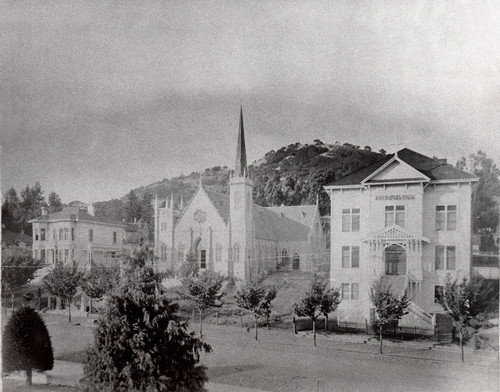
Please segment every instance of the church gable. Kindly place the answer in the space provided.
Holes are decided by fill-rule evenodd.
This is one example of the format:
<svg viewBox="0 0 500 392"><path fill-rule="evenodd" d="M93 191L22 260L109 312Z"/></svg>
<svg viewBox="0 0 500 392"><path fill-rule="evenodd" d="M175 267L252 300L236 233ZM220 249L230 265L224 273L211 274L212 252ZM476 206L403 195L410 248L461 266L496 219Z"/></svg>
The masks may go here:
<svg viewBox="0 0 500 392"><path fill-rule="evenodd" d="M429 180L429 178L422 173L406 163L396 158L395 158L380 168L367 177L362 183L385 182L399 181L418 180Z"/></svg>
<svg viewBox="0 0 500 392"><path fill-rule="evenodd" d="M216 207L211 199L203 188L199 188L183 212L176 226L176 229L185 230L186 228L200 226L199 225L216 227L221 226L226 226L227 222Z"/></svg>

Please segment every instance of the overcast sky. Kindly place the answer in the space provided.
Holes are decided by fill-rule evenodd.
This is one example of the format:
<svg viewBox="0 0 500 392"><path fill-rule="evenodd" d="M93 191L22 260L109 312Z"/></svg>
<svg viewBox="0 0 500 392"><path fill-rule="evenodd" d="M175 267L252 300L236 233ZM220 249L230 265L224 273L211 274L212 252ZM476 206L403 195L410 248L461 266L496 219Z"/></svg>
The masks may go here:
<svg viewBox="0 0 500 392"><path fill-rule="evenodd" d="M87 202L121 197L132 188L216 165L233 166L240 104L244 110L248 160L260 159L267 151L295 142L312 143L315 138L330 143L337 141L391 151L405 146L429 156L447 157L453 164L460 156L482 149L500 165L500 11L497 1L274 1L51 1L15 1L0 5L0 104L2 193L12 186L18 190L39 180L46 194L55 190L65 202L77 199Z"/></svg>

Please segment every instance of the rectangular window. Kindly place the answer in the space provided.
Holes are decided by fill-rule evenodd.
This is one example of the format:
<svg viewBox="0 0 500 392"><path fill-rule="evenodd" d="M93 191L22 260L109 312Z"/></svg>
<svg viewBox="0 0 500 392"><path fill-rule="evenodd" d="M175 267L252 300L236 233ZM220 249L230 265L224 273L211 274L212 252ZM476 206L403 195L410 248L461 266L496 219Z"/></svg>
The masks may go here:
<svg viewBox="0 0 500 392"><path fill-rule="evenodd" d="M63 240L63 229L61 228L59 228L59 240Z"/></svg>
<svg viewBox="0 0 500 392"><path fill-rule="evenodd" d="M45 241L45 235L46 237L45 230L43 227L41 230L40 228L40 239L41 241Z"/></svg>
<svg viewBox="0 0 500 392"><path fill-rule="evenodd" d="M74 241L75 239L74 232L74 228L71 228L71 241Z"/></svg>
<svg viewBox="0 0 500 392"><path fill-rule="evenodd" d="M435 248L435 269L438 270L443 270L444 268L444 254L445 250L444 246L440 245L436 245Z"/></svg>
<svg viewBox="0 0 500 392"><path fill-rule="evenodd" d="M93 240L93 229L89 229L88 233L89 241L90 242L94 241Z"/></svg>
<svg viewBox="0 0 500 392"><path fill-rule="evenodd" d="M342 232L360 232L360 208L354 208L352 209L342 209Z"/></svg>
<svg viewBox="0 0 500 392"><path fill-rule="evenodd" d="M403 227L405 226L405 205L399 205L397 206L385 206L385 227L393 226L394 224Z"/></svg>
<svg viewBox="0 0 500 392"><path fill-rule="evenodd" d="M342 287L342 299L350 299L349 284L347 283L343 283L341 287Z"/></svg>
<svg viewBox="0 0 500 392"><path fill-rule="evenodd" d="M342 230L343 232L347 232L350 231L350 210L348 209L343 209L342 212Z"/></svg>
<svg viewBox="0 0 500 392"><path fill-rule="evenodd" d="M74 258L75 254L75 250L73 248L71 251L71 257L72 261L75 261L75 256Z"/></svg>
<svg viewBox="0 0 500 392"><path fill-rule="evenodd" d="M57 239L56 234L56 229L54 229L53 232L53 240L55 241Z"/></svg>
<svg viewBox="0 0 500 392"><path fill-rule="evenodd" d="M434 301L435 303L439 303L439 300L442 299L444 290L444 286L435 285L434 296Z"/></svg>
<svg viewBox="0 0 500 392"><path fill-rule="evenodd" d="M394 206L386 206L385 209L385 227L388 227L394 225Z"/></svg>
<svg viewBox="0 0 500 392"><path fill-rule="evenodd" d="M351 298L352 300L356 300L359 299L359 284L357 283L352 283L351 286Z"/></svg>
<svg viewBox="0 0 500 392"><path fill-rule="evenodd" d="M449 270L455 270L456 268L456 250L455 246L447 246L446 249L446 269Z"/></svg>
<svg viewBox="0 0 500 392"><path fill-rule="evenodd" d="M436 245L435 250L435 270L456 270L456 246L450 246Z"/></svg>
<svg viewBox="0 0 500 392"><path fill-rule="evenodd" d="M345 268L357 268L359 267L359 263L360 253L359 246L353 246L351 247L347 246L343 246L342 249L342 267Z"/></svg>
<svg viewBox="0 0 500 392"><path fill-rule="evenodd" d="M117 232L113 232L113 244L116 244L117 242Z"/></svg>
<svg viewBox="0 0 500 392"><path fill-rule="evenodd" d="M436 210L435 225L436 231L445 230L449 230L451 231L456 230L457 216L457 209L456 205L440 205L436 206Z"/></svg>
<svg viewBox="0 0 500 392"><path fill-rule="evenodd" d="M69 232L69 228L64 228L64 240L68 240Z"/></svg>
<svg viewBox="0 0 500 392"><path fill-rule="evenodd" d="M38 241L39 238L38 233L35 229L34 234L34 240L37 241Z"/></svg>
<svg viewBox="0 0 500 392"><path fill-rule="evenodd" d="M65 262L69 261L69 249L65 249L64 252L64 260Z"/></svg>
<svg viewBox="0 0 500 392"><path fill-rule="evenodd" d="M355 232L359 232L360 230L360 210L359 208L356 208L352 209L352 231Z"/></svg>
<svg viewBox="0 0 500 392"><path fill-rule="evenodd" d="M43 261L45 261L46 257L46 253L45 249L41 249L40 252L40 259Z"/></svg>
<svg viewBox="0 0 500 392"><path fill-rule="evenodd" d="M395 221L396 225L403 227L405 226L405 206L396 206L396 212Z"/></svg>
<svg viewBox="0 0 500 392"><path fill-rule="evenodd" d="M342 267L345 268L349 268L350 266L350 247L346 246L343 246L342 249Z"/></svg>
<svg viewBox="0 0 500 392"><path fill-rule="evenodd" d="M200 250L200 269L205 269L206 267L206 250Z"/></svg>
<svg viewBox="0 0 500 392"><path fill-rule="evenodd" d="M456 205L448 205L447 208L447 230L456 230L457 216Z"/></svg>

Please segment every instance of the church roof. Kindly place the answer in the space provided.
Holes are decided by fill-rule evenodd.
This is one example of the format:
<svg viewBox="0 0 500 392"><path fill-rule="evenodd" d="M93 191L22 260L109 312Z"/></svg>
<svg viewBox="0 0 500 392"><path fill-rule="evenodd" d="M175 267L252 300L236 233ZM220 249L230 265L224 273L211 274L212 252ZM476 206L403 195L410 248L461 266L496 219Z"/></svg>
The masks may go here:
<svg viewBox="0 0 500 392"><path fill-rule="evenodd" d="M397 158L404 162L418 171L431 180L437 181L442 180L455 180L470 179L473 181L477 178L468 172L458 169L442 160L431 158L406 148L397 152ZM343 185L359 185L366 178L394 158L394 154L389 154L382 159L370 165L364 167L328 185L334 186Z"/></svg>
<svg viewBox="0 0 500 392"><path fill-rule="evenodd" d="M317 205L301 205L297 206L286 206L264 207L269 210L279 214L283 213L286 217L309 227L313 226L314 219L317 209Z"/></svg>
<svg viewBox="0 0 500 392"><path fill-rule="evenodd" d="M217 210L219 214L226 224L228 223L230 214L230 201L229 196L225 195L205 189L204 190L205 192L214 205Z"/></svg>
<svg viewBox="0 0 500 392"><path fill-rule="evenodd" d="M253 204L253 221L255 232L255 238L263 240L287 242L300 241L307 241L310 226L311 226L316 206L278 207L263 207ZM230 214L230 201L229 196L205 189L204 190L209 198L226 224L229 222ZM301 211L305 211L306 215L305 222L300 222Z"/></svg>
<svg viewBox="0 0 500 392"><path fill-rule="evenodd" d="M253 209L253 220L256 239L285 242L306 241L308 240L309 227L291 219L284 215L275 212L265 207L258 206L254 204Z"/></svg>

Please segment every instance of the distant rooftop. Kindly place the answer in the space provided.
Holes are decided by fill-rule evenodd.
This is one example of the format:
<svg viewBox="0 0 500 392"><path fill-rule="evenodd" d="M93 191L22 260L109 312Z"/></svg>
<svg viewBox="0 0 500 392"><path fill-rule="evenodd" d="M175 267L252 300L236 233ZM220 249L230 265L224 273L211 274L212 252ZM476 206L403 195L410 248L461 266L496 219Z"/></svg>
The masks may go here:
<svg viewBox="0 0 500 392"><path fill-rule="evenodd" d="M104 217L97 217L90 214L88 212L85 208L83 208L76 206L69 207L63 207L63 211L54 212L43 215L30 221L31 222L66 221L87 221L99 223L104 223L123 226L127 225L123 222L118 221L114 221Z"/></svg>
<svg viewBox="0 0 500 392"><path fill-rule="evenodd" d="M472 174L454 167L453 165L446 163L444 159L437 159L431 158L406 148L396 152L398 158L424 175L434 181L443 180L458 180L469 179L473 181L477 178ZM359 185L367 177L392 159L396 154L389 154L382 159L370 165L364 167L344 177L329 184L333 186L344 185Z"/></svg>

